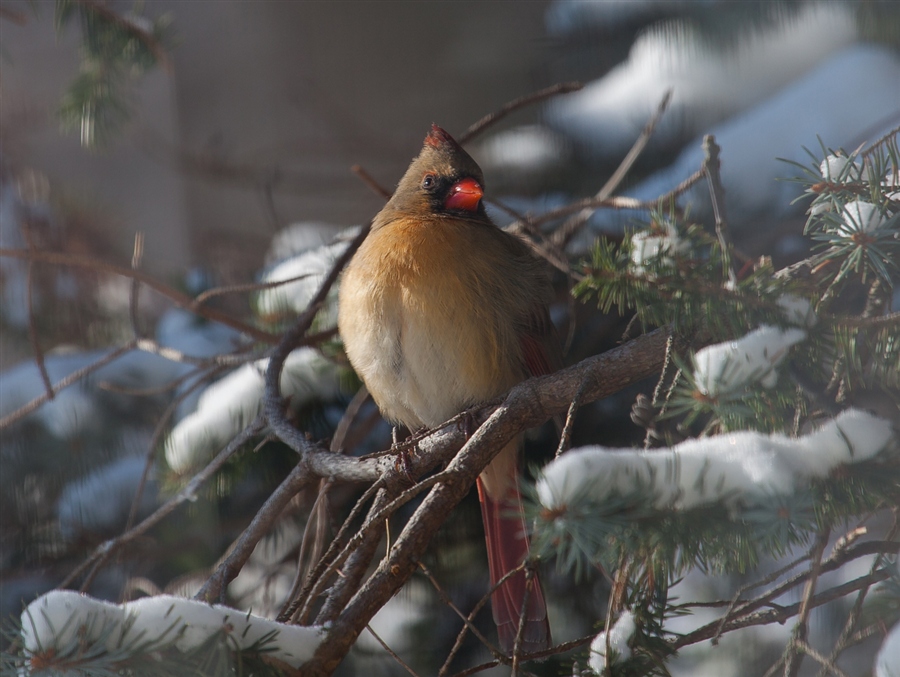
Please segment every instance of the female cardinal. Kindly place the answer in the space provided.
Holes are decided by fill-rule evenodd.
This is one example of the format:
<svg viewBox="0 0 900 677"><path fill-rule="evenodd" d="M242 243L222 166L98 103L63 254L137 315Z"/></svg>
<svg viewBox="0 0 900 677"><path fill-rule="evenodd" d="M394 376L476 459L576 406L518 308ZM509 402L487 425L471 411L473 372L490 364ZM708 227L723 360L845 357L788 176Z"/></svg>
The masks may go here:
<svg viewBox="0 0 900 677"><path fill-rule="evenodd" d="M438 426L464 409L495 398L529 376L549 373L554 363L554 332L547 310L551 287L543 265L520 240L492 224L482 203L484 181L480 167L447 132L433 124L422 149L400 181L394 195L373 221L371 231L349 264L340 287L339 328L348 357L386 418L412 429ZM518 440L514 440L496 456L478 480L491 578L494 584L523 561L529 548L518 481ZM498 587L491 599L502 648L509 651L514 644L526 589L526 576L521 571ZM527 597L522 647L528 652L548 647L550 639L544 596L536 577Z"/></svg>

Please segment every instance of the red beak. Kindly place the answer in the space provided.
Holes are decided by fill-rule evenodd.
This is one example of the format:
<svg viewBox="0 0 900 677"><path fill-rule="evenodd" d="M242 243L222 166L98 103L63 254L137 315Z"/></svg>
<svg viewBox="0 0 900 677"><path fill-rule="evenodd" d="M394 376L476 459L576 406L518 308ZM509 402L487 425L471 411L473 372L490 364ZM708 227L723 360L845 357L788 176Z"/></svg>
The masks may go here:
<svg viewBox="0 0 900 677"><path fill-rule="evenodd" d="M459 210L472 212L476 211L483 196L483 190L480 184L472 178L466 178L459 181L452 186L444 204L445 209L452 210Z"/></svg>

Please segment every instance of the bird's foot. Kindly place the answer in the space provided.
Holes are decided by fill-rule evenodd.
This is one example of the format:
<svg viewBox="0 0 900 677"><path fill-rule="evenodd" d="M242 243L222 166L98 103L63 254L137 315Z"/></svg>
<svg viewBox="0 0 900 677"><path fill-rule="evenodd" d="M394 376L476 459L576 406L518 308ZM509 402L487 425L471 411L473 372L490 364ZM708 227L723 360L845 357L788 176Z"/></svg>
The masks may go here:
<svg viewBox="0 0 900 677"><path fill-rule="evenodd" d="M395 469L403 474L410 486L415 483L415 478L412 471L412 464L411 457L412 453L415 449L415 445L411 446L403 445L399 442L397 429L395 426L392 430L392 442L391 449L395 456Z"/></svg>

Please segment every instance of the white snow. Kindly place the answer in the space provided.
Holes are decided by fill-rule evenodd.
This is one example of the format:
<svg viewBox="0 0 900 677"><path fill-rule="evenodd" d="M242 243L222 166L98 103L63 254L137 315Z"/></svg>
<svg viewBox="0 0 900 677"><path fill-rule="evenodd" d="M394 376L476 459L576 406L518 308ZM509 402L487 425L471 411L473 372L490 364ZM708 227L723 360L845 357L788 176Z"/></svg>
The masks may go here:
<svg viewBox="0 0 900 677"><path fill-rule="evenodd" d="M278 320L289 314L297 314L305 310L324 278L330 271L336 259L344 252L350 241L360 231L358 226L347 227L335 235L335 228L322 223L302 222L293 225L279 232L273 240L266 258L271 265L261 276L261 282L268 283L300 278L288 283L258 292L255 301L257 312L265 319ZM318 321L326 326L332 326L336 323L337 305L337 284L329 292L324 308L318 313Z"/></svg>
<svg viewBox="0 0 900 677"><path fill-rule="evenodd" d="M781 310L786 320L799 327L810 328L814 326L818 321L817 317L811 303L808 299L798 297L792 294L784 294L778 299L777 304Z"/></svg>
<svg viewBox="0 0 900 677"><path fill-rule="evenodd" d="M632 238L632 245L631 258L635 271L639 273L645 273L645 265L651 258L662 257L662 263L671 262L671 258L664 255L668 253L675 253L681 251L685 248L685 244L681 239L674 224L666 219L659 228L652 228L634 234Z"/></svg>
<svg viewBox="0 0 900 677"><path fill-rule="evenodd" d="M265 259L267 265L272 265L296 256L306 251L327 245L334 240L336 235L341 228L328 223L312 221L301 221L289 225L276 233L269 246Z"/></svg>
<svg viewBox="0 0 900 677"><path fill-rule="evenodd" d="M580 91L553 100L548 104L546 117L550 126L572 137L579 146L605 158L618 159L626 153L656 109L666 90L673 90L673 96L667 112L658 125L650 142L650 148L671 148L681 140L705 132L713 125L758 103L805 74L828 56L851 43L856 32L853 14L847 7L833 3L811 4L773 30L750 30L722 48L711 47L686 24L675 22L664 23L638 36L626 61Z"/></svg>
<svg viewBox="0 0 900 677"><path fill-rule="evenodd" d="M41 653L70 644L82 631L95 641L103 639L106 647L113 648L121 637L121 626L125 620L125 613L121 607L89 597L83 594L68 590L56 590L45 594L28 605L21 615L23 646L30 654Z"/></svg>
<svg viewBox="0 0 900 677"><path fill-rule="evenodd" d="M896 623L888 633L883 642L876 659L875 668L875 677L900 677L900 623Z"/></svg>
<svg viewBox="0 0 900 677"><path fill-rule="evenodd" d="M701 393L711 397L717 397L740 391L752 383L758 383L767 388L774 387L778 376L777 368L790 347L806 338L806 332L800 329L785 330L765 325L738 340L711 345L698 351L694 357L694 378Z"/></svg>
<svg viewBox="0 0 900 677"><path fill-rule="evenodd" d="M182 652L197 648L217 632L226 631L239 649L247 649L270 633L273 638L266 646L267 654L296 667L311 658L324 635L321 627L286 625L230 608L167 595L144 598L121 605L114 605L71 591L52 591L32 602L22 614L23 644L30 654L41 653L71 643L78 633L88 642L102 640L108 649L129 644L167 644L171 642Z"/></svg>
<svg viewBox="0 0 900 677"><path fill-rule="evenodd" d="M506 172L518 174L534 173L543 170L560 169L563 160L569 155L566 139L560 135L544 127L537 125L524 125L512 129L496 132L471 152L487 175L493 172Z"/></svg>
<svg viewBox="0 0 900 677"><path fill-rule="evenodd" d="M810 159L802 147L817 149L820 137L835 147L856 147L867 141L874 141L892 126L896 111L900 109L900 60L891 50L869 45L856 45L840 52L760 105L705 132L712 133L721 149L721 175L730 227L738 238L745 229L759 228L761 215L769 215L765 222L800 210L789 203L801 193L798 184L777 179L794 176L798 170L778 160L783 157L806 165ZM702 138L698 137L689 143L671 166L656 173L623 194L641 200L654 200L674 188L698 169L703 161ZM590 229L584 229L570 244L571 253L588 252L597 232L618 232L636 215L633 211L600 210L590 220ZM708 211L709 191L705 182L701 182L681 198L682 202L692 204L694 218L700 218ZM841 96L834 95L835 82L841 83Z"/></svg>
<svg viewBox="0 0 900 677"><path fill-rule="evenodd" d="M842 154L829 154L820 164L819 170L823 178L828 181L845 183L853 181L866 180L868 175L867 168L861 166L856 156L852 158Z"/></svg>
<svg viewBox="0 0 900 677"><path fill-rule="evenodd" d="M624 610L607 635L606 631L599 633L591 643L590 650L589 667L598 675L603 674L607 664L607 645L615 657L613 661L620 660L625 660L631 657L631 650L628 644L636 629L634 614L629 610Z"/></svg>
<svg viewBox="0 0 900 677"><path fill-rule="evenodd" d="M180 473L187 472L207 460L256 417L261 410L264 387L264 375L269 359L264 359L243 366L207 387L199 398L196 411L183 418L173 429L165 443L166 459L172 469ZM301 348L288 355L281 378L282 395L290 400L291 405L298 408L315 400L328 400L336 396L339 386L338 367L311 348Z"/></svg>
<svg viewBox="0 0 900 677"><path fill-rule="evenodd" d="M260 291L256 298L257 311L264 319L277 320L289 314L297 314L304 311L336 260L347 247L347 242L338 242L303 252L279 263L263 274L261 281L267 283L299 278L291 282ZM337 313L337 285L330 290L324 309L319 311L318 319L324 326L331 327L336 323Z"/></svg>
<svg viewBox="0 0 900 677"><path fill-rule="evenodd" d="M770 499L773 494L787 494L806 484L811 478L826 476L838 466L872 459L895 438L890 423L860 410L848 409L807 436L791 438L784 435L741 432L690 440L670 448L653 450L613 449L597 446L585 447L568 452L545 467L537 486L540 502L551 512L559 511L570 503L585 499L601 502L612 496L647 490L654 498L653 505L658 509L685 509L720 501L729 505L759 503Z"/></svg>
<svg viewBox="0 0 900 677"><path fill-rule="evenodd" d="M132 623L123 637L123 642L133 642L168 643L174 639L176 647L182 651L188 651L198 647L215 633L223 628L225 621L225 614L211 605L168 595L159 595L125 603L121 606ZM232 609L230 613L238 613Z"/></svg>
<svg viewBox="0 0 900 677"><path fill-rule="evenodd" d="M855 200L845 204L842 211L842 223L838 229L838 233L846 237L851 237L858 234L870 234L880 228L886 220L880 209L874 204L861 200Z"/></svg>

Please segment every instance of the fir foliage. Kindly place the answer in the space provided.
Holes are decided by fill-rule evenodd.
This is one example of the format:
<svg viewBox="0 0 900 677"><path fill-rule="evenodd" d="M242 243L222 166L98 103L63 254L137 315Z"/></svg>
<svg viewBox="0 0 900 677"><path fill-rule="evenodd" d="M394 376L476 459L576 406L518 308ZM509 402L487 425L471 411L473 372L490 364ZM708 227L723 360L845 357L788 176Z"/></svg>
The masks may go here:
<svg viewBox="0 0 900 677"><path fill-rule="evenodd" d="M900 153L897 130L868 149L850 154L823 148L799 178L811 200L805 232L817 243L812 258L776 272L768 258L749 259L720 238L670 208L657 210L643 228L627 234L619 244L603 239L596 244L575 294L584 300L594 300L602 310L634 314L643 327L669 326L678 334L711 343L734 341L756 327L802 328L806 337L775 360L767 382L760 373L711 393L701 381L695 353L673 355L672 382L661 381L655 399L642 402L640 422L652 432L663 418L683 435L702 436L745 430L792 435L804 434L848 406L873 406L897 428L900 416L900 317L890 306L900 275ZM765 558L779 559L854 518L900 504L900 463L892 447L870 461L838 466L829 476L812 480L791 494L775 494L751 503L705 505L685 510L656 509L650 487L639 487L627 495L612 494L603 500L574 496L554 514L533 506L531 515L536 524L532 547L536 557L555 559L558 569L578 575L593 567L627 572L628 602L617 605L643 615L632 645L651 647L606 670L615 675L666 675L663 663L672 644L666 641L665 618L688 611L667 597L667 587L688 571L749 573ZM897 576L881 586L880 605L897 609ZM880 557L873 570L894 565ZM661 442L660 435L648 435L648 443Z"/></svg>
<svg viewBox="0 0 900 677"><path fill-rule="evenodd" d="M91 148L101 146L130 119L133 107L131 86L140 78L156 67L167 66L166 43L170 41L168 17L151 18L137 13L120 14L104 3L57 0L55 8L55 24L59 32L76 21L81 31L81 51L80 71L63 97L59 111L60 122L64 130L79 133L82 145Z"/></svg>

